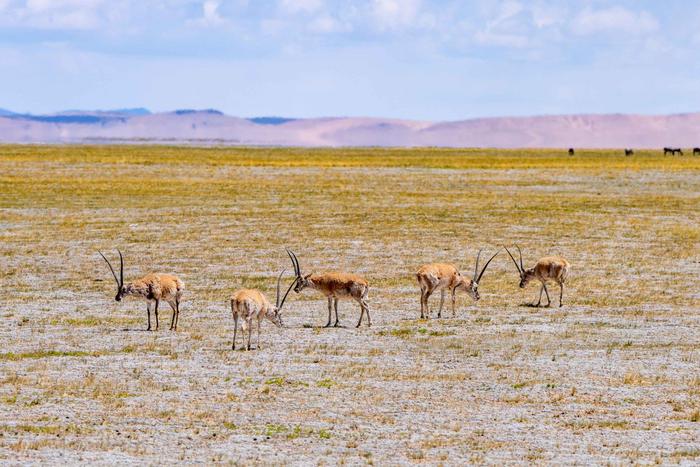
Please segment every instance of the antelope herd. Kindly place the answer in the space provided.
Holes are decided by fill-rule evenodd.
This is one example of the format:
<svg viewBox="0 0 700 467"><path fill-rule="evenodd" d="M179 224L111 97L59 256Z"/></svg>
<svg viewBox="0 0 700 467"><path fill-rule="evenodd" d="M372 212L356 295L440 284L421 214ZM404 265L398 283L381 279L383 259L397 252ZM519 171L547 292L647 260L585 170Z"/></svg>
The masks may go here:
<svg viewBox="0 0 700 467"><path fill-rule="evenodd" d="M252 327L257 324L257 348L260 348L261 321L267 319L277 326L282 327L282 309L288 295L293 288L296 294L307 288L317 290L328 299L328 320L325 327L331 327L333 309L335 313L334 327L339 327L338 304L339 299L353 299L360 305L360 316L356 327L360 327L365 313L367 317L367 327L372 326L368 301L369 285L366 279L356 274L337 272L303 275L297 256L291 249L285 249L293 265L295 277L282 296L281 283L285 270L280 273L277 279L275 304L273 305L261 291L254 289L242 289L234 292L230 299L230 304L234 325L232 349L235 351L239 319L244 334L245 350L251 350ZM496 251L479 270L479 266L482 249L478 251L472 279L465 278L453 264L433 263L422 266L415 274L421 292L420 301L420 319L430 319L429 297L439 289L441 297L437 318L441 318L446 292L451 291L452 317L456 316L456 291L463 291L476 302L480 299L478 288L480 281L489 265L501 250ZM120 260L120 273L118 277L110 262L102 253L97 251L107 264L117 284L115 300L119 302L126 296L137 296L146 300L148 324L147 331L151 331L151 309L155 314L155 331L159 328L158 307L161 301L168 302L173 312L170 329L176 331L179 318L179 309L185 284L175 275L151 273L124 285L124 262L122 252L117 250ZM559 307L563 306L563 292L570 265L566 259L556 256L541 258L532 269L524 269L521 249L516 245L519 255L519 264L508 249L504 247L513 261L520 277L520 288L524 288L531 280L536 279L541 283L539 299L534 306L539 307L543 290L547 297L547 308L551 302L546 286L551 280L560 286Z"/></svg>

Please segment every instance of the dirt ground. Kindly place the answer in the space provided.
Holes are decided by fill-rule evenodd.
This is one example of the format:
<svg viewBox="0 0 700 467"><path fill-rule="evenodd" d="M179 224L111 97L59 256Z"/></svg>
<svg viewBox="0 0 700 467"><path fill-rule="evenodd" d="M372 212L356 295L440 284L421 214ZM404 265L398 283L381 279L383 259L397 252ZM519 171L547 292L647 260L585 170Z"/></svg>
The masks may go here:
<svg viewBox="0 0 700 467"><path fill-rule="evenodd" d="M5 464L221 463L226 464L566 464L675 463L692 465L700 459L700 158L675 161L657 154L639 154L633 159L611 153L579 153L574 160L554 152L374 151L314 151L181 149L172 158L159 147L56 148L0 146L0 461ZM327 301L313 290L291 295L283 311L285 328L263 323L261 350L231 351L233 327L227 300L238 287L258 287L274 300L275 277L283 268L292 269L283 247L294 248L305 271L347 270L367 277L373 326L354 329L360 306L347 301L340 304L342 328L324 329ZM534 308L539 286L519 289L516 268L502 251L481 280L479 304L460 294L456 317L435 318L439 295L432 297L432 319L421 320L415 271L425 262L451 262L470 275L478 248L488 253L515 242L522 247L526 267L547 254L562 254L572 265L562 307ZM170 310L162 305L158 332L146 332L146 304L131 297L115 303L116 286L97 249L115 261L117 247L125 254L127 282L151 271L177 274L187 284L178 332L169 332ZM558 287L551 286L552 300L558 306Z"/></svg>

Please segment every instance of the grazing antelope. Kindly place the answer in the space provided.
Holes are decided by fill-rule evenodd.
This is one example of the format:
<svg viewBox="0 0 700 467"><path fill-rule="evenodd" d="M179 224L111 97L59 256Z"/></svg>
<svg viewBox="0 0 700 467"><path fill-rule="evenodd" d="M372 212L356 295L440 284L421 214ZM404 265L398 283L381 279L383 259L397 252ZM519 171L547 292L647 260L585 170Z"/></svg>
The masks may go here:
<svg viewBox="0 0 700 467"><path fill-rule="evenodd" d="M630 156L634 155L634 150L632 149L626 149L624 150L625 156Z"/></svg>
<svg viewBox="0 0 700 467"><path fill-rule="evenodd" d="M679 155L683 155L683 152L681 148L675 148L665 147L664 150L664 155L667 155L669 152L672 156L677 154Z"/></svg>
<svg viewBox="0 0 700 467"><path fill-rule="evenodd" d="M479 283L486 269L490 263L500 251L496 252L487 262L481 271L479 271L479 260L482 249L478 251L473 279L467 279L459 273L456 267L450 264L436 263L428 264L423 266L417 271L416 276L418 282L421 290L421 319L430 318L430 310L428 302L429 297L437 290L441 290L441 297L438 318L441 318L441 314L445 298L446 289L449 289L451 293L452 309L452 317L456 316L455 306L456 298L456 293L459 289L465 292L476 302L480 299L478 288Z"/></svg>
<svg viewBox="0 0 700 467"><path fill-rule="evenodd" d="M159 325L158 312L158 307L161 300L166 301L170 306L173 312L170 326L170 330L177 330L177 326L179 319L179 306L184 288L184 283L177 276L166 274L159 274L151 273L146 275L139 279L125 285L123 275L124 265L122 253L118 250L120 260L120 276L118 278L111 264L103 254L98 251L107 264L118 286L115 298L117 302L121 301L124 296L135 296L144 298L147 302L148 327L146 331L151 331L151 308L154 307L156 324L155 330L158 330Z"/></svg>
<svg viewBox="0 0 700 467"><path fill-rule="evenodd" d="M540 258L534 267L526 270L523 265L521 249L516 245L519 253L520 265L506 247L506 250L513 261L517 268L521 279L519 287L524 288L531 280L536 279L541 282L541 287L538 302L534 306L539 307L541 302L542 290L546 294L548 302L546 306L550 307L551 301L545 284L550 280L556 282L560 287L560 307L563 306L563 290L565 281L571 264L563 257L555 256Z"/></svg>
<svg viewBox="0 0 700 467"><path fill-rule="evenodd" d="M295 293L299 293L307 287L317 290L327 297L328 303L328 321L325 327L331 327L331 309L335 308L335 320L334 327L339 327L338 308L338 301L342 298L352 298L360 304L361 314L356 327L360 327L364 314L367 313L367 326L371 327L371 320L369 307L367 303L367 298L369 290L368 282L361 276L354 274L338 272L333 272L318 274L310 274L303 276L296 256L293 251L286 249L294 268L296 276L294 289Z"/></svg>
<svg viewBox="0 0 700 467"><path fill-rule="evenodd" d="M295 281L290 286L280 302L280 282L285 270L280 273L277 281L276 296L276 304L273 306L263 294L259 290L251 289L244 289L236 291L229 300L234 321L234 332L232 350L235 350L235 345L237 333L239 316L242 320L242 328L245 341L245 332L248 331L248 336L246 350L251 350L251 337L253 320L257 320L257 349L260 349L260 336L261 322L265 317L278 327L283 327L281 312L282 307Z"/></svg>

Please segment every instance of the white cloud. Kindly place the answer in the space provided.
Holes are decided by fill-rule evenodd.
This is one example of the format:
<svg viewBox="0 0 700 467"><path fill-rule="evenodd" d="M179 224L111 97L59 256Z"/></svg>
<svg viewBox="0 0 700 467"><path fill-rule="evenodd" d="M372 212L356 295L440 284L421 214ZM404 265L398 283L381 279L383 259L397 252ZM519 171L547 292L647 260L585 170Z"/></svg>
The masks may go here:
<svg viewBox="0 0 700 467"><path fill-rule="evenodd" d="M218 26L226 23L226 19L222 17L218 10L221 3L219 0L205 0L202 4L202 17L187 22L196 26L208 27L213 26Z"/></svg>
<svg viewBox="0 0 700 467"><path fill-rule="evenodd" d="M507 1L500 4L500 7L494 17L488 21L485 27L474 34L474 38L477 43L505 47L523 48L529 45L530 41L528 35L525 33L528 26L527 22L530 18L526 14L526 9L520 2L514 1Z"/></svg>
<svg viewBox="0 0 700 467"><path fill-rule="evenodd" d="M305 12L306 13L312 13L321 9L324 5L323 0L281 0L280 3L281 7L286 11L293 13Z"/></svg>
<svg viewBox="0 0 700 467"><path fill-rule="evenodd" d="M60 10L83 10L92 10L104 3L103 0L26 0L26 9L33 12L44 12Z"/></svg>
<svg viewBox="0 0 700 467"><path fill-rule="evenodd" d="M216 0L206 0L203 4L203 18L206 22L214 24L223 21L223 19L218 11L219 5L220 7L220 2Z"/></svg>
<svg viewBox="0 0 700 467"><path fill-rule="evenodd" d="M21 27L44 29L87 30L99 28L103 23L102 9L106 5L106 0L28 0L24 2L12 2L5 0L0 0L0 11L4 12L0 20L0 24Z"/></svg>
<svg viewBox="0 0 700 467"><path fill-rule="evenodd" d="M381 30L393 30L413 27L418 25L422 20L431 19L420 15L421 7L421 0L373 0L371 12Z"/></svg>
<svg viewBox="0 0 700 467"><path fill-rule="evenodd" d="M603 32L620 32L630 34L644 34L656 31L659 27L657 19L651 14L645 11L635 12L619 6L609 8L596 10L588 8L579 13L574 19L572 24L572 28L575 33L582 35L593 34Z"/></svg>
<svg viewBox="0 0 700 467"><path fill-rule="evenodd" d="M538 4L533 6L531 11L533 24L539 29L550 27L562 24L566 21L567 14L566 10L562 7L558 5L545 4Z"/></svg>
<svg viewBox="0 0 700 467"><path fill-rule="evenodd" d="M522 35L503 33L496 33L489 31L479 31L474 36L477 42L481 44L504 47L521 48L527 47L529 45L529 41L527 37Z"/></svg>
<svg viewBox="0 0 700 467"><path fill-rule="evenodd" d="M343 31L349 29L334 18L328 15L320 15L312 20L309 24L309 30L313 32L326 34L331 33Z"/></svg>

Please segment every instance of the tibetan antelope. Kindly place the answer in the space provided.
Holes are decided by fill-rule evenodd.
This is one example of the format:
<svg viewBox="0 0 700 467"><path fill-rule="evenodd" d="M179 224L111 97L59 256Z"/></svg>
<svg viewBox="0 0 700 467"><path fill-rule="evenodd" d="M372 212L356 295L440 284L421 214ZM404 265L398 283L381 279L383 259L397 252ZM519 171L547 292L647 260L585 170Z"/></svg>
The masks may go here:
<svg viewBox="0 0 700 467"><path fill-rule="evenodd" d="M173 312L170 326L170 330L177 330L177 326L179 319L179 306L184 289L184 283L177 276L166 274L159 274L151 273L125 285L123 275L124 267L123 256L118 249L120 260L120 276L118 278L111 264L103 254L98 251L107 264L118 286L115 298L117 302L121 301L124 296L135 296L144 298L147 302L147 306L148 324L147 331L151 331L151 309L154 308L156 324L155 331L159 328L158 307L161 300L166 301L170 306Z"/></svg>
<svg viewBox="0 0 700 467"><path fill-rule="evenodd" d="M294 267L296 278L294 284L294 293L299 293L306 288L311 288L317 290L327 297L328 305L328 321L324 327L331 327L331 309L335 308L335 320L334 327L339 327L338 308L338 301L342 298L352 298L360 304L361 314L356 327L360 327L364 314L367 313L367 327L371 326L370 310L367 301L369 289L368 282L361 276L354 274L338 272L333 272L318 274L309 274L303 276L296 256L293 251L286 249Z"/></svg>
<svg viewBox="0 0 700 467"><path fill-rule="evenodd" d="M479 283L486 269L490 263L498 254L500 250L491 257L479 272L479 260L482 249L478 251L473 279L467 279L459 273L456 267L450 264L436 263L428 264L423 266L417 271L416 276L418 282L421 290L421 319L430 318L430 308L428 302L429 297L437 290L441 290L441 297L438 318L441 318L441 314L445 298L446 289L450 289L452 306L452 317L456 316L455 306L456 298L456 293L459 289L465 292L476 302L480 299L478 288Z"/></svg>
<svg viewBox="0 0 700 467"><path fill-rule="evenodd" d="M625 156L630 156L634 155L634 150L632 149L626 148L624 151Z"/></svg>
<svg viewBox="0 0 700 467"><path fill-rule="evenodd" d="M551 280L560 286L560 307L563 306L563 289L570 267L570 263L562 257L556 256L545 257L538 260L534 267L526 270L523 265L521 249L516 244L519 254L519 264L507 248L506 250L516 266L521 279L519 287L524 289L531 280L536 279L540 281L541 287L538 301L534 306L539 307L541 302L542 290L546 294L548 302L546 306L550 307L551 301L546 287L546 283Z"/></svg>
<svg viewBox="0 0 700 467"><path fill-rule="evenodd" d="M280 273L277 281L276 296L276 304L273 306L263 294L259 290L251 289L244 289L236 291L229 300L234 321L234 330L232 350L235 350L235 346L238 326L238 318L242 319L242 326L244 341L246 330L248 334L246 350L251 350L251 339L253 320L257 320L257 349L260 349L260 336L261 322L265 317L278 327L283 327L281 313L282 307L292 287L296 281L290 285L281 301L280 300L280 282L285 270Z"/></svg>
<svg viewBox="0 0 700 467"><path fill-rule="evenodd" d="M575 155L575 151L574 148L569 148L568 150L568 154L569 156L573 156Z"/></svg>
<svg viewBox="0 0 700 467"><path fill-rule="evenodd" d="M700 148L696 147L694 148L693 149L693 154L694 156L699 155L700 155Z"/></svg>

